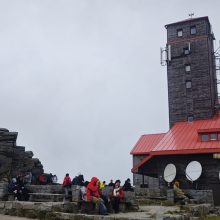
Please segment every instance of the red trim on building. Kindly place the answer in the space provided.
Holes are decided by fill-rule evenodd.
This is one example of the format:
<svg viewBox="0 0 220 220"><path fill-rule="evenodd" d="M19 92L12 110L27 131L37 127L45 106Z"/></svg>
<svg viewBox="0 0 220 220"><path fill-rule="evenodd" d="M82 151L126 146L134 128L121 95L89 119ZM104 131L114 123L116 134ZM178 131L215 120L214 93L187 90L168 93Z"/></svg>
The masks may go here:
<svg viewBox="0 0 220 220"><path fill-rule="evenodd" d="M212 133L210 132L215 133L219 133L220 132L220 128L211 128L209 129L199 129L196 131L200 134L207 133Z"/></svg>
<svg viewBox="0 0 220 220"><path fill-rule="evenodd" d="M152 155L149 155L142 160L135 166L132 168L131 172L134 172L141 166L145 163L152 158Z"/></svg>

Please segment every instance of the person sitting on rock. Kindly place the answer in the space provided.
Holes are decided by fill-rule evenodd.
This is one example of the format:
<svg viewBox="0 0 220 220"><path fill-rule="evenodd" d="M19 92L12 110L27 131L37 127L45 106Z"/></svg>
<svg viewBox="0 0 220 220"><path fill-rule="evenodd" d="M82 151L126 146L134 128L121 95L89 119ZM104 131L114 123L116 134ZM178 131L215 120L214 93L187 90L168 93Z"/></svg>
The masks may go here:
<svg viewBox="0 0 220 220"><path fill-rule="evenodd" d="M58 180L58 179L56 175L56 174L52 176L52 184L57 184Z"/></svg>
<svg viewBox="0 0 220 220"><path fill-rule="evenodd" d="M83 185L83 186L80 187L80 199L84 201L87 201L86 192L87 186L85 182Z"/></svg>
<svg viewBox="0 0 220 220"><path fill-rule="evenodd" d="M8 192L13 194L15 198L15 200L24 201L28 201L29 197L28 191L25 187L22 181L18 182L16 178L12 178L12 180L9 185L8 188Z"/></svg>
<svg viewBox="0 0 220 220"><path fill-rule="evenodd" d="M24 182L25 184L29 184L30 185L32 181L32 173L29 169L29 171L27 171L24 177Z"/></svg>
<svg viewBox="0 0 220 220"><path fill-rule="evenodd" d="M101 181L100 184L99 188L101 189L99 190L103 190L105 187L105 181Z"/></svg>
<svg viewBox="0 0 220 220"><path fill-rule="evenodd" d="M190 197L192 197L186 194L181 190L179 184L180 186L179 181L176 180L173 185L173 187L174 195L177 200L182 200L186 202L188 202Z"/></svg>
<svg viewBox="0 0 220 220"><path fill-rule="evenodd" d="M72 180L72 185L77 185L78 183L78 176L75 176Z"/></svg>
<svg viewBox="0 0 220 220"><path fill-rule="evenodd" d="M130 178L128 178L125 182L123 186L123 190L126 191L132 191L133 192L134 191L133 187L132 187L130 182Z"/></svg>
<svg viewBox="0 0 220 220"><path fill-rule="evenodd" d="M84 184L84 177L80 172L77 177L77 185L79 186L83 186Z"/></svg>
<svg viewBox="0 0 220 220"><path fill-rule="evenodd" d="M104 206L104 201L100 198L99 189L99 181L97 177L92 177L91 182L87 185L86 194L87 201L90 201L96 205L96 210L98 210L101 215L106 215L107 213L107 209L105 205Z"/></svg>
<svg viewBox="0 0 220 220"><path fill-rule="evenodd" d="M16 178L12 178L12 179L8 186L8 192L13 194L15 198L16 201L17 199L19 190Z"/></svg>
<svg viewBox="0 0 220 220"><path fill-rule="evenodd" d="M111 179L109 184L107 185L110 186L114 187L114 184L112 179Z"/></svg>
<svg viewBox="0 0 220 220"><path fill-rule="evenodd" d="M38 183L41 185L46 185L47 181L46 176L43 174L42 174L38 176Z"/></svg>
<svg viewBox="0 0 220 220"><path fill-rule="evenodd" d="M122 187L120 185L121 181L120 183L120 180L116 180L115 184L114 185L113 193L111 199L111 201L112 207L116 214L117 213L119 212L119 206L120 202L122 202L124 200L125 196L125 194Z"/></svg>
<svg viewBox="0 0 220 220"><path fill-rule="evenodd" d="M28 201L29 199L29 193L28 195L29 192L25 186L23 185L22 185L17 188L19 188L17 196L17 199L20 201Z"/></svg>

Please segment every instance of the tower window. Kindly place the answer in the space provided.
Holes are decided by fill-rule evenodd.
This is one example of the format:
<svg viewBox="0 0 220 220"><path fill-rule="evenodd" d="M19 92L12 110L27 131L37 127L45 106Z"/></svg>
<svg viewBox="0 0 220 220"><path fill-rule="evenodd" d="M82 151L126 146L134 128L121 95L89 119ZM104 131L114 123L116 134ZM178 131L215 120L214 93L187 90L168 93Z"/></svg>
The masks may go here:
<svg viewBox="0 0 220 220"><path fill-rule="evenodd" d="M183 30L181 29L177 29L177 37L182 37L183 35Z"/></svg>
<svg viewBox="0 0 220 220"><path fill-rule="evenodd" d="M195 35L196 33L196 26L191 26L190 29L190 33L191 35Z"/></svg>
<svg viewBox="0 0 220 220"><path fill-rule="evenodd" d="M194 118L191 114L190 116L188 116L187 120L188 122L192 122Z"/></svg>
<svg viewBox="0 0 220 220"><path fill-rule="evenodd" d="M185 70L186 72L190 72L191 70L191 65L187 64L186 66L185 64Z"/></svg>
<svg viewBox="0 0 220 220"><path fill-rule="evenodd" d="M189 89L192 87L192 81L186 81L186 88Z"/></svg>
<svg viewBox="0 0 220 220"><path fill-rule="evenodd" d="M185 48L183 48L184 54L185 55L189 55L190 53L189 48L187 47Z"/></svg>

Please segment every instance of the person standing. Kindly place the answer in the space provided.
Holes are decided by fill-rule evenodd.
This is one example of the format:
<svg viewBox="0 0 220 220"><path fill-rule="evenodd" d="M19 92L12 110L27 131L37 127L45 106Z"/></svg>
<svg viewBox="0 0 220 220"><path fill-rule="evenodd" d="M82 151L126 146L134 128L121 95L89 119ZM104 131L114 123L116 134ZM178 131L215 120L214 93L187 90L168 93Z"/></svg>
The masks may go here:
<svg viewBox="0 0 220 220"><path fill-rule="evenodd" d="M65 198L68 198L69 197L69 193L68 193L70 188L72 184L71 177L70 179L68 172L64 178L62 186L63 186L65 194Z"/></svg>

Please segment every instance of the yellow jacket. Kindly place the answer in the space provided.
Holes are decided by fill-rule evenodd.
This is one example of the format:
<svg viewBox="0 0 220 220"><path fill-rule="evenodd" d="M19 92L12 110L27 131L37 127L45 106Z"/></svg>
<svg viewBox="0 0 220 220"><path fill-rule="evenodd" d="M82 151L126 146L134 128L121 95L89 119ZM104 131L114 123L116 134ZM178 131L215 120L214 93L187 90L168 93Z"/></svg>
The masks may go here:
<svg viewBox="0 0 220 220"><path fill-rule="evenodd" d="M100 191L101 190L105 188L105 185L103 181L101 181L100 184L99 189L100 187Z"/></svg>

